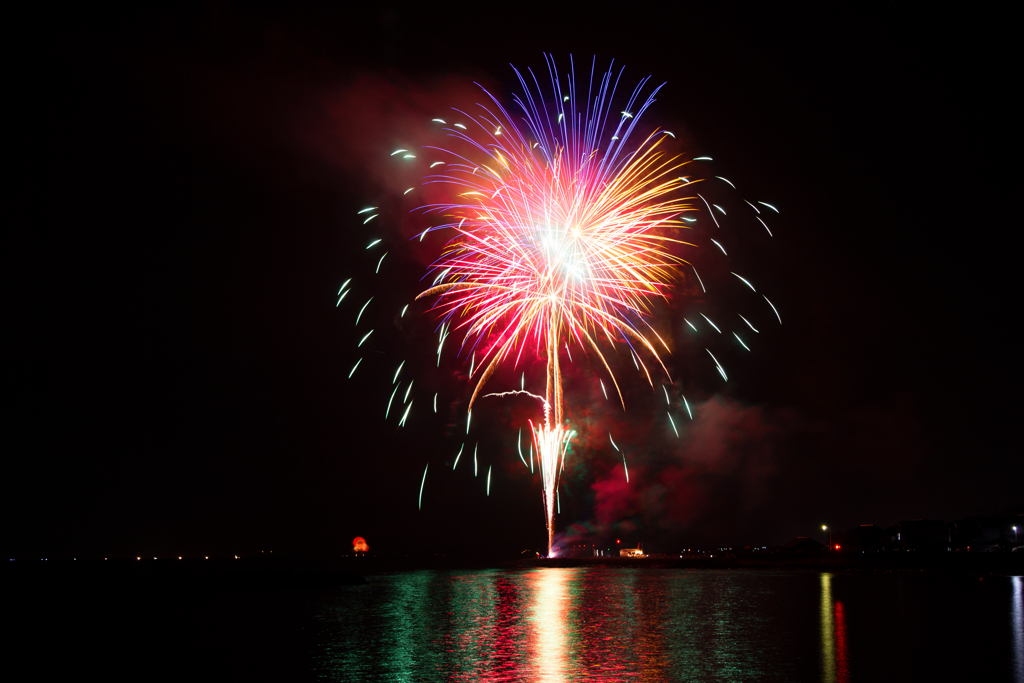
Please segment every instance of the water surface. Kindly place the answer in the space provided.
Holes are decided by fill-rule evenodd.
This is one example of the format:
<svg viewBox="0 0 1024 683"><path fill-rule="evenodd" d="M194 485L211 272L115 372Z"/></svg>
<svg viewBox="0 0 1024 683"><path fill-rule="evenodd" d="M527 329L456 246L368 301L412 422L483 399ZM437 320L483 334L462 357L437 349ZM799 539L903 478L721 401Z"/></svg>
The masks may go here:
<svg viewBox="0 0 1024 683"><path fill-rule="evenodd" d="M847 681L980 680L1024 682L1021 577L988 578L923 575L841 575L795 572L647 570L597 568L547 568L503 571L421 571L370 576L366 586L340 588L322 596L310 615L310 670L322 680L441 681Z"/></svg>

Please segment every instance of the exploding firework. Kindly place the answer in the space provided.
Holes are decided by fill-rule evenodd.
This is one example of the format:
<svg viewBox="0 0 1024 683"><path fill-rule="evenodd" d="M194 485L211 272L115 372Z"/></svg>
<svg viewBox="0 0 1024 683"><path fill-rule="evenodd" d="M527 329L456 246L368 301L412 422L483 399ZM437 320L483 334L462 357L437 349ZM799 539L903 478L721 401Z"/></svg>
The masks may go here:
<svg viewBox="0 0 1024 683"><path fill-rule="evenodd" d="M698 212L720 227L711 206L725 216L725 210L695 190L701 174L684 169L691 161L711 161L706 156L690 159L671 153L675 135L665 130L640 131L639 122L662 86L648 89L644 78L628 98L616 98L616 86L622 74L608 70L577 83L574 67L562 77L549 57L550 86L544 89L532 71L516 71L522 90L508 111L499 99L484 89L485 101L472 111L453 110L453 116L432 119L446 142L421 148L430 161L422 183L444 198L419 209L439 220L413 238L419 241L436 232L446 237L440 256L429 266L430 285L416 298L428 300L439 321L438 363L447 338L454 333L463 340L459 355L467 359L473 388L466 417L467 434L475 402L483 396L528 395L542 403L544 421L528 421L534 448L538 455L550 555L559 479L574 432L566 416L561 376L575 346L599 369L602 393L607 378L625 408L622 390L606 355L608 349L624 345L637 369L653 387L652 370L672 382L661 356L671 349L653 325L657 299L666 300L680 282L704 292L704 284L686 254L697 246L691 236ZM525 379L517 390L481 393L500 366L518 364L537 357L546 365L543 395L526 390ZM410 414L412 381L400 392L403 361L394 373L385 418L400 399L402 427ZM414 161L418 152L399 148L391 156ZM378 217L375 207L359 212L364 225ZM724 381L729 377L709 348L707 353ZM373 300L372 296L358 308L356 327ZM721 336L723 330L701 311L702 320ZM351 290L347 280L338 292L339 305ZM425 466L419 490L420 507L428 470ZM756 291L748 279L731 272L750 291ZM360 336L357 349L371 338L373 329ZM375 273L379 273L387 253L376 260ZM738 333L731 332L737 343L750 350ZM767 231L756 205L747 202ZM742 314L739 318L756 334L757 330ZM682 319L695 334L699 329L686 318ZM709 239L727 257L721 241ZM369 242L368 251L382 242L379 238ZM623 451L623 470L628 482L628 469ZM680 435L670 412L671 430ZM681 396L691 420L690 404ZM478 454L473 447L474 473Z"/></svg>
<svg viewBox="0 0 1024 683"><path fill-rule="evenodd" d="M453 231L440 259L432 265L436 284L419 295L436 298L432 307L452 330L462 332L480 358L469 375L476 379L469 410L498 365L535 347L547 361L543 424L530 426L540 462L550 551L554 530L555 489L573 431L565 426L561 357L571 340L600 360L622 400L621 391L601 348L602 343L627 343L638 358L650 357L665 371L656 345L669 349L648 321L651 298L665 297L684 261L675 251L688 243L676 237L688 227L680 217L692 208L692 199L679 194L691 182L679 173L685 162L660 150L666 131L656 131L634 146L631 139L641 116L659 89L641 100L644 83L636 88L622 113L612 112L612 72L605 73L591 87L586 101L578 101L574 79L563 86L551 61L552 93L532 92L522 74L516 71L525 93L513 101L523 117L519 126L494 96L478 115L464 114L469 125L446 128L450 136L473 155L438 149L445 158L444 171L425 180L449 186L454 201L426 208L447 218L447 223L431 229Z"/></svg>

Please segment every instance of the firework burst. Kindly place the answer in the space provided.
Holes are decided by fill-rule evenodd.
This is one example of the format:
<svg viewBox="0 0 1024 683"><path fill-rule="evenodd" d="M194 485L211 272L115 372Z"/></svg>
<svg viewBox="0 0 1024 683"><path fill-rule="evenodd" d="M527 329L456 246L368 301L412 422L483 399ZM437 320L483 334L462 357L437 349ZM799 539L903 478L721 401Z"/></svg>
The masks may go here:
<svg viewBox="0 0 1024 683"><path fill-rule="evenodd" d="M762 324L781 318L776 308L733 263L734 228L744 221L769 238L768 216L779 211L772 203L743 201L736 212L730 202L737 191L730 179L706 174L707 156L685 159L669 151L680 146L671 131L637 128L659 90L645 79L627 96L615 95L623 71L598 73L593 62L588 77L577 81L574 66L562 77L548 56L549 86L542 87L532 71L515 72L522 88L509 107L485 90L481 103L432 120L433 134L444 135L444 143L389 152L397 174L415 173L431 202L413 209L429 218L407 245L419 251L430 234L445 238L418 294L437 318L437 365L445 349L454 349L466 364L472 387L465 419L465 435L471 431L473 405L483 396L527 395L541 403L543 420L527 420L532 440L527 458L520 438L516 451L532 475L536 450L551 555L560 480L575 432L564 414L563 368L575 358L595 368L602 396L626 404L608 352L625 348L636 369L653 387L660 372L671 432L681 438L677 419L695 419L689 402L675 387L661 356L671 350L654 325L682 333L708 353L699 355L725 383L729 378L719 358L735 357L725 344L750 352ZM381 371L386 374L388 400L380 412L400 429L417 420L412 412L415 395L424 385L407 376L418 368L398 358L379 365L370 354L378 353L389 306L402 319L411 308L406 300L389 303L388 293L349 278L338 288L336 308L344 304L355 319L357 355L347 377ZM379 207L367 206L356 216L366 234L367 274L376 283L392 282L381 274L395 268L407 248L380 232ZM542 389L529 386L525 370L516 388L497 387L482 393L499 368L531 363L543 359L546 371ZM719 293L736 288L764 309L730 316L706 303L709 288ZM692 295L695 309L671 325L656 303L678 293ZM627 453L609 434L610 445L622 456L623 476L629 481ZM418 477L418 506L422 509L429 466ZM438 412L438 392L415 403ZM703 281L690 259L703 252L699 266L711 270ZM478 443L472 446L473 474L479 476ZM485 492L490 496L492 467L487 465ZM451 470L468 450L466 441L458 450Z"/></svg>
<svg viewBox="0 0 1024 683"><path fill-rule="evenodd" d="M692 182L679 174L686 162L661 150L667 131L655 131L635 145L630 141L642 113L653 102L657 87L640 103L646 79L635 89L622 112L612 110L614 91L611 70L594 82L592 70L586 98L579 98L573 75L563 84L549 58L552 88L545 94L530 71L535 93L521 72L516 71L525 93L514 100L519 116L511 117L495 96L475 114L460 112L470 123L445 128L464 153L432 147L445 158L442 172L425 178L426 183L445 184L453 201L425 207L448 221L429 230L453 231L440 257L431 267L435 283L417 298L434 297L433 308L449 331L461 332L473 353L470 375L476 383L468 406L470 410L498 366L505 362L519 363L524 352L534 348L547 365L543 424L530 427L540 458L550 551L554 528L555 489L573 431L564 425L561 350L571 358L570 342L599 359L624 405L621 389L600 346L625 342L653 386L645 358L653 360L667 374L658 352L669 348L649 323L652 299L665 298L686 262L677 252L689 243L678 237L689 226L681 218L693 205L680 191Z"/></svg>

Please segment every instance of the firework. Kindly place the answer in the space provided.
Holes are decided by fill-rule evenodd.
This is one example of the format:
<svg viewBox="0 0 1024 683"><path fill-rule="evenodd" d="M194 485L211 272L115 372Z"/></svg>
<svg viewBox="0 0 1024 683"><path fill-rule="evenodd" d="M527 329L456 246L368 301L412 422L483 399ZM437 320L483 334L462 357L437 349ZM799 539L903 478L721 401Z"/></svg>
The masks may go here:
<svg viewBox="0 0 1024 683"><path fill-rule="evenodd" d="M565 426L561 350L571 360L570 341L600 360L624 405L621 391L601 345L627 343L634 361L654 385L644 357L666 371L657 347L668 348L649 323L652 299L665 298L686 261L678 255L681 233L689 227L681 218L693 205L679 190L692 183L679 172L687 162L662 151L665 131L655 131L633 145L634 130L660 87L643 98L646 79L635 89L621 113L612 109L614 90L611 71L590 82L587 97L578 101L576 80L561 81L550 58L551 92L531 91L523 74L516 71L525 93L514 100L519 116L513 118L493 95L477 115L462 113L468 122L445 130L466 153L431 148L445 157L441 174L427 176L424 182L445 184L453 200L425 207L448 221L432 229L453 231L439 259L431 266L435 284L417 297L435 297L432 308L442 319L442 344L447 331L460 331L473 350L469 376L476 382L469 403L470 410L499 364L518 361L532 347L547 360L543 423L530 428L539 455L550 550L553 537L558 478L574 431Z"/></svg>
<svg viewBox="0 0 1024 683"><path fill-rule="evenodd" d="M703 171L683 169L690 162L711 162L707 155L687 160L668 151L678 144L670 130L640 130L640 120L662 86L650 88L646 78L626 97L615 96L622 72L595 72L578 84L572 64L568 75L558 75L553 59L547 58L551 86L542 87L532 71L515 72L523 89L508 110L488 91L478 108L431 120L435 132L445 136L445 144L391 151L392 162L420 168L433 203L418 207L434 225L415 232L413 247L433 233L445 238L440 254L427 270L427 287L416 298L428 300L438 320L437 365L444 350L454 348L466 365L473 386L465 415L467 442L475 401L484 396L526 395L539 401L544 420L529 420L528 458L524 455L521 428L515 451L532 475L537 451L550 554L560 502L559 481L575 432L566 418L562 382L563 368L575 358L595 364L602 395L626 403L606 353L617 346L625 347L634 366L656 391L652 370L663 372L668 426L678 439L683 428L673 416L673 394L679 419L695 419L689 401L675 389L661 356L670 349L653 327L657 299L668 299L681 282L699 299L718 286L717 273L727 273L728 283L772 308L768 315L782 323L778 309L742 274L716 266L707 284L685 256L701 240L709 257L731 263L735 245L727 228L739 212L716 191L737 186L723 176L710 176L702 191L687 197L688 189L698 184ZM725 383L730 379L715 353L726 340L749 353L759 330L743 315L727 317L722 311L694 311L682 321L707 353L704 357ZM347 300L355 319L357 352L382 353L371 348L380 338L384 314L406 317L407 300L388 313L387 295L375 299L370 292L345 299L357 286L350 278L339 287L335 308ZM500 367L536 358L545 360L543 391L529 392L524 371L518 390L481 393ZM399 429L408 423L414 400L412 379L401 377L406 360L385 370L392 379L384 417L395 413ZM401 245L367 233L365 245L369 272L375 277L395 265L396 257L384 259ZM740 213L753 212L759 235L775 205L744 200ZM357 212L364 227L380 215L374 205ZM626 454L608 433L613 448L621 453L624 478L630 481ZM477 443L473 448L473 476L482 475ZM492 465L486 465L485 494L490 493ZM438 394L423 397L438 414ZM427 466L420 481L418 505L421 509ZM452 466L454 471L466 446L463 442ZM362 361L361 356L348 374L351 379ZM760 327L764 320L746 312Z"/></svg>

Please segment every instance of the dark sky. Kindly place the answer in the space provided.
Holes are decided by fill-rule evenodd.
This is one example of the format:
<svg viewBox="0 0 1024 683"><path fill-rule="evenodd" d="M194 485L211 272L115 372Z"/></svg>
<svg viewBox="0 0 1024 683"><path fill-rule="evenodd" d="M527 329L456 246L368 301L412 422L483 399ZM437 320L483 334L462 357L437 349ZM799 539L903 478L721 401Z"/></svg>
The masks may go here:
<svg viewBox="0 0 1024 683"><path fill-rule="evenodd" d="M388 9L386 5L272 8L210 3L188 8L65 17L39 42L15 86L22 93L7 146L21 165L8 186L28 238L14 256L11 386L18 391L6 461L4 544L10 555L222 555L270 549L305 556L341 552L360 534L382 553L445 546L518 550L544 543L539 488L515 455L514 433L530 410L528 403L485 407L469 438L495 472L490 498L464 463L451 473L470 386L432 367L431 321L419 309L411 321L384 319L364 376L346 378L356 357L352 307L333 307L341 281L371 282L358 210L372 202L395 227L406 219L379 163L406 132L394 128L471 91L475 80L504 93L517 88L509 63L544 70L543 54L627 65L624 82L666 82L650 121L684 131L693 153L714 156L714 171L781 209L771 242L759 238L739 255L779 308L785 324L765 335L759 352L734 362L727 387L689 367L693 350L679 347L671 362L699 417L677 442L667 438L663 407L636 376L627 378L636 409L614 415L569 389L569 414L585 415L588 427L568 471L559 525L600 544L617 537L667 549L695 545L778 544L828 523L837 528L923 517L952 519L1021 503L1022 460L1012 436L1021 403L1015 327L1019 313L1009 188L1001 167L1010 152L1006 64L973 22L894 9L806 14L689 8L606 13L550 7L538 14L505 5L500 10ZM404 430L383 419L392 369L407 356L412 376L442 392L442 416L415 413ZM366 284L384 300L411 298L422 263L396 256L394 285ZM607 423L620 430L633 463L631 488L620 483L621 463L600 432ZM415 503L425 463L431 463L421 512Z"/></svg>

